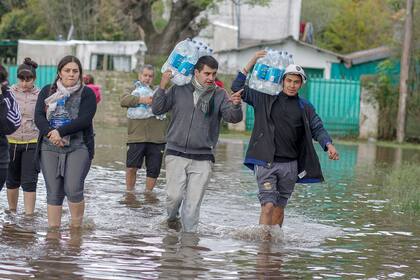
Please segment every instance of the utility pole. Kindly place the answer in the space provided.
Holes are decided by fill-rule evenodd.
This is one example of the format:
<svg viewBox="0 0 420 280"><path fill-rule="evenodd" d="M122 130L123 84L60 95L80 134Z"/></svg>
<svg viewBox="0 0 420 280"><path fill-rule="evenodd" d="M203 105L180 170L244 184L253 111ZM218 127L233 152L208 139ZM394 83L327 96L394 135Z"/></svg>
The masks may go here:
<svg viewBox="0 0 420 280"><path fill-rule="evenodd" d="M413 27L413 18L414 0L407 0L406 9L406 15L404 33L404 38L402 51L401 62L399 94L399 105L398 109L396 129L397 135L397 142L402 143L405 137L406 119L406 109L408 90L408 84L410 60L411 47Z"/></svg>
<svg viewBox="0 0 420 280"><path fill-rule="evenodd" d="M240 40L241 34L240 36L241 27L240 23L241 19L241 0L232 0L232 2L235 6L236 19L238 31L237 29L237 48L241 47L240 46Z"/></svg>

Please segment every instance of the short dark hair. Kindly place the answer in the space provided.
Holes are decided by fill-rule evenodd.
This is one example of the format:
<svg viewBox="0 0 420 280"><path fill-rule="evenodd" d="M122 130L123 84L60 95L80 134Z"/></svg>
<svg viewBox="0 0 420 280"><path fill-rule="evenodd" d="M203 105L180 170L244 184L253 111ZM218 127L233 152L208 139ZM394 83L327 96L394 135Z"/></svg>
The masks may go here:
<svg viewBox="0 0 420 280"><path fill-rule="evenodd" d="M199 58L195 66L195 69L199 70L197 71L202 71L205 65L211 68L212 69L218 69L218 63L216 59L214 57L210 56L203 56Z"/></svg>

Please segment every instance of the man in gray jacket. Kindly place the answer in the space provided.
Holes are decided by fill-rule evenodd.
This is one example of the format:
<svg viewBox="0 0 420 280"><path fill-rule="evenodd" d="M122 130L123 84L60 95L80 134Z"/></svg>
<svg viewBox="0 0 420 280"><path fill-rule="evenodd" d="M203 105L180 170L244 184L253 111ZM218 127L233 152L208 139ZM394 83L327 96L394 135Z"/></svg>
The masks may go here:
<svg viewBox="0 0 420 280"><path fill-rule="evenodd" d="M213 164L215 160L213 152L218 140L221 120L232 123L240 122L243 116L241 105L240 91L229 97L225 90L216 86L214 82L218 68L218 63L212 56L203 56L197 62L191 83L181 86L175 85L165 91L172 74L170 70L163 73L159 88L154 95L152 103L152 112L158 116L171 110L171 120L168 130L165 163L166 167L168 223L177 222L179 211L182 202L181 217L181 223L184 232L193 232L197 230L200 208L204 193L210 179Z"/></svg>

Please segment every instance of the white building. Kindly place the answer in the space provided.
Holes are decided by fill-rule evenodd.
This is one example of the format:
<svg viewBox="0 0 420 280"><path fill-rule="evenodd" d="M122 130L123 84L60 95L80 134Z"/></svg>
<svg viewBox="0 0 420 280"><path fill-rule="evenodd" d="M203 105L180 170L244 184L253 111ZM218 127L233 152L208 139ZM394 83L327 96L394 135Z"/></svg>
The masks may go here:
<svg viewBox="0 0 420 280"><path fill-rule="evenodd" d="M295 39L292 37L288 37L281 40L263 41L238 48L217 51L213 54L219 63L219 72L226 74L236 74L238 70L245 66L249 60L255 53L256 51L268 48L285 51L293 55L295 63L300 65L304 68L321 73L324 78L330 78L331 74L331 67L332 63L339 63L343 58L342 56L333 52L319 48L313 45L308 44Z"/></svg>
<svg viewBox="0 0 420 280"><path fill-rule="evenodd" d="M275 40L291 36L297 40L299 36L301 5L302 0L271 0L268 6L241 4L246 1L240 0L224 0L219 2L213 10L207 12L210 25L200 33L199 38L205 41L216 51L236 48L260 40Z"/></svg>
<svg viewBox="0 0 420 280"><path fill-rule="evenodd" d="M130 71L136 69L137 66L144 63L144 57L147 47L143 41L81 41L77 40L63 41L24 40L18 40L18 56L17 54L18 63L22 62L25 57L30 57L41 65L57 65L61 58L67 55L74 55L80 59L83 69L88 70L103 70Z"/></svg>

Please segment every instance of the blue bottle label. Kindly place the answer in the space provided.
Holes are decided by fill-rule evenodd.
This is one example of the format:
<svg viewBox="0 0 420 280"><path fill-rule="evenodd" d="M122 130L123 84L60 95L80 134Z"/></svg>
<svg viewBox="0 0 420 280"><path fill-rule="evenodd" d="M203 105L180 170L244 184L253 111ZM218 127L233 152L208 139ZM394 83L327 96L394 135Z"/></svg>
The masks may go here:
<svg viewBox="0 0 420 280"><path fill-rule="evenodd" d="M274 68L270 67L268 71L268 73L266 77L267 80L273 83L279 83L282 76L282 73L283 71L277 68Z"/></svg>
<svg viewBox="0 0 420 280"><path fill-rule="evenodd" d="M177 53L173 53L170 58L169 60L170 60L169 64L176 69L178 69L179 66L180 68L181 63L185 60L185 56L183 56Z"/></svg>
<svg viewBox="0 0 420 280"><path fill-rule="evenodd" d="M50 121L50 123L51 127L56 128L58 128L68 124L70 124L71 120L62 118L52 118Z"/></svg>
<svg viewBox="0 0 420 280"><path fill-rule="evenodd" d="M254 67L254 72L259 80L266 80L268 69L269 71L269 66L264 64L257 63Z"/></svg>
<svg viewBox="0 0 420 280"><path fill-rule="evenodd" d="M186 76L188 76L192 74L194 67L194 65L187 61L183 61L178 68L177 68L180 73Z"/></svg>

